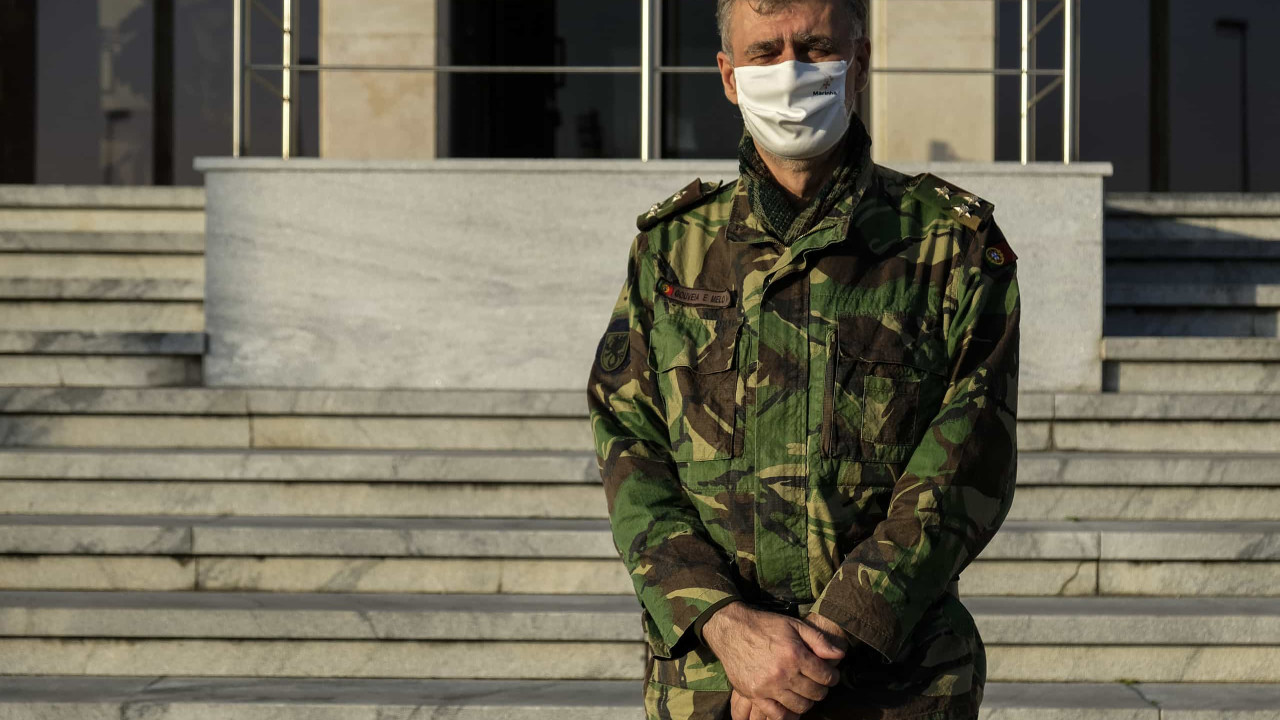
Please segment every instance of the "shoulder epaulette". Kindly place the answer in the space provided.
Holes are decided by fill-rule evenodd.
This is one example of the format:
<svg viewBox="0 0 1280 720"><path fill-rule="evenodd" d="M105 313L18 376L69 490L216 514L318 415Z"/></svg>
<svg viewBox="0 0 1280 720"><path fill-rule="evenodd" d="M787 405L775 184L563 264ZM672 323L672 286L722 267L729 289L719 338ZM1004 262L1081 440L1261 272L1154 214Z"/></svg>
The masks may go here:
<svg viewBox="0 0 1280 720"><path fill-rule="evenodd" d="M704 183L698 178L662 202L656 203L646 212L637 217L637 228L642 231L650 229L664 219L698 204L715 192L721 186L721 182L711 183Z"/></svg>
<svg viewBox="0 0 1280 720"><path fill-rule="evenodd" d="M972 230L977 230L989 219L994 209L993 204L946 181L930 173L924 173L913 178L909 193L919 201L941 209L962 225Z"/></svg>

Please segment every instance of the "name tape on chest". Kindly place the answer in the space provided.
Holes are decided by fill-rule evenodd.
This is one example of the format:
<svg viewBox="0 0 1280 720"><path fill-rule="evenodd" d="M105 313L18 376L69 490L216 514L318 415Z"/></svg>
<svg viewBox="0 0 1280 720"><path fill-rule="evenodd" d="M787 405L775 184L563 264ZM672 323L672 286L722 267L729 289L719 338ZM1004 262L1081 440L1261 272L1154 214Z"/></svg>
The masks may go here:
<svg viewBox="0 0 1280 720"><path fill-rule="evenodd" d="M664 297L681 304L693 306L718 307L729 307L731 301L729 292L704 289L690 288L679 286L664 280L658 280L657 285L657 292Z"/></svg>

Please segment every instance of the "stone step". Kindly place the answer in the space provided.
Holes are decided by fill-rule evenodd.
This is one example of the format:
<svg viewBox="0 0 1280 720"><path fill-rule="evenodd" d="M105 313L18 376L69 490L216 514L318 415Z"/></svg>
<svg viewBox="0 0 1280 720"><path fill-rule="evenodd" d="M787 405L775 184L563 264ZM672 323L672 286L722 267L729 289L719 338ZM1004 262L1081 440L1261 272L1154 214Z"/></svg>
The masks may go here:
<svg viewBox="0 0 1280 720"><path fill-rule="evenodd" d="M84 676L0 676L0 717L13 720L118 720L146 707L147 717L157 720L192 720L215 717L284 720L344 720L355 718L445 717L458 720L644 720L639 681L571 681L409 680L405 679L200 677L164 675L134 677ZM1280 707L1280 686L1267 684L1219 683L989 683L984 688L981 718L1024 720L1273 720L1275 708Z"/></svg>
<svg viewBox="0 0 1280 720"><path fill-rule="evenodd" d="M0 636L30 638L188 638L278 640L416 640L609 642L644 641L634 596L474 594L445 594L165 592L118 592L0 591ZM1076 597L1010 598L971 596L964 599L987 645L1201 645L1280 646L1280 604L1269 598L1166 598Z"/></svg>
<svg viewBox="0 0 1280 720"><path fill-rule="evenodd" d="M465 482L367 483L288 481L170 481L72 480L0 480L0 514L101 514L374 517L410 516L431 517L606 518L605 493L598 482L558 484L542 481L534 483ZM1008 520L1269 520L1280 516L1280 488L1264 487L1035 486L1019 486Z"/></svg>
<svg viewBox="0 0 1280 720"><path fill-rule="evenodd" d="M0 277L7 280L22 279L44 279L153 280L186 280L204 283L204 259L202 255L182 254L131 254L87 252L83 253L65 253L9 253L2 255L4 262L0 267Z"/></svg>
<svg viewBox="0 0 1280 720"><path fill-rule="evenodd" d="M321 557L618 558L606 519L368 517L364 518L98 515L1 515L0 520L0 553L31 555L229 555ZM1280 561L1280 521L1007 521L980 557L989 560Z"/></svg>
<svg viewBox="0 0 1280 720"><path fill-rule="evenodd" d="M205 192L202 187L164 186L60 185L41 184L37 185L13 184L0 186L0 208L80 209L85 208L119 209L124 210L171 209L204 210Z"/></svg>
<svg viewBox="0 0 1280 720"><path fill-rule="evenodd" d="M163 233L204 234L204 189L197 187L151 187L28 185L0 185L0 232L117 233Z"/></svg>
<svg viewBox="0 0 1280 720"><path fill-rule="evenodd" d="M81 555L0 555L0 588L17 590L315 592L580 594L603 595L630 595L635 591L622 563L615 558L559 558L289 557L152 555L151 556ZM982 555L964 570L958 584L963 595L1040 597L1069 596L1280 597L1280 562L1264 561L988 560Z"/></svg>
<svg viewBox="0 0 1280 720"><path fill-rule="evenodd" d="M283 640L172 638L145 640L130 638L0 638L0 660L8 675L104 675L126 676L167 675L345 678L639 680L644 670L645 644L637 641L338 640ZM1280 645L1133 644L990 644L987 648L986 679L991 682L1175 682L1280 683ZM638 607L629 624L639 627Z"/></svg>
<svg viewBox="0 0 1280 720"><path fill-rule="evenodd" d="M1275 339L1280 336L1280 311L1273 307L1237 308L1212 308L1126 307L1112 306L1107 308L1103 322L1104 335L1111 337L1134 336L1179 337L1207 337L1226 340L1235 338L1250 339L1254 338Z"/></svg>
<svg viewBox="0 0 1280 720"><path fill-rule="evenodd" d="M587 420L586 394L572 391L466 390L292 390L261 388L69 388L23 387L0 392L0 413L25 414L216 416L310 416L559 418ZM1242 397L1238 394L1151 393L1135 394L1097 393L1028 393L1019 396L1019 420L1143 419L1148 420L1280 420L1280 393ZM203 345L202 333L145 334L41 333L0 332L0 351L26 352L48 345L58 352L199 352ZM1141 354L1149 338L1108 338L1105 342L1107 358L1155 355L1164 343ZM1171 343L1178 350L1198 350L1212 360L1213 343L1202 345Z"/></svg>
<svg viewBox="0 0 1280 720"><path fill-rule="evenodd" d="M1280 284L1259 284L1227 283L1207 284L1175 283L1108 283L1106 291L1106 303L1109 311L1116 306L1135 307L1188 308L1199 307L1222 308L1280 308Z"/></svg>
<svg viewBox="0 0 1280 720"><path fill-rule="evenodd" d="M109 331L153 332L201 332L204 328L203 303L196 301L147 302L132 301L77 301L0 300L0 330L34 330L43 331L64 330L94 332Z"/></svg>
<svg viewBox="0 0 1280 720"><path fill-rule="evenodd" d="M1105 390L1122 393L1280 393L1280 337L1105 337L1102 342Z"/></svg>
<svg viewBox="0 0 1280 720"><path fill-rule="evenodd" d="M1106 216L1207 217L1268 217L1280 219L1280 193L1243 193L1109 192L1104 199Z"/></svg>
<svg viewBox="0 0 1280 720"><path fill-rule="evenodd" d="M543 393L544 404L506 413L503 403L524 404L521 392L491 396L492 403L460 411L441 407L442 396L408 393L389 410L374 410L395 393L377 392L353 398L355 414L343 414L339 395L286 393L274 399L274 409L252 414L253 401L235 393L134 389L115 390L76 406L88 393L64 388L15 392L0 418L0 436L9 447L339 449L592 451L590 430L579 410L551 416L543 408L563 400L565 411L585 401L565 393ZM1232 397L1212 397L1202 404L1190 397L1164 396L1160 399L1075 402L1075 413L1056 417L1057 396L1029 397L1018 424L1020 450L1027 452L1042 450L1235 453L1280 452L1280 421L1273 396L1245 404ZM313 415L303 406L327 398L338 400ZM452 395L456 407L470 405L467 392ZM1094 404L1103 410L1090 416ZM258 406L271 407L271 397Z"/></svg>
<svg viewBox="0 0 1280 720"><path fill-rule="evenodd" d="M600 477L592 452L573 452L385 450L369 451L299 450L200 450L20 449L0 447L0 478L176 480L255 481L389 482L600 483ZM1269 462L1240 460L1236 465L1225 459L1206 459L1201 467L1184 466L1187 478L1201 477L1207 482L1223 474L1249 476L1257 469L1262 483L1280 485L1280 475L1268 472ZM1052 472L1064 476L1074 472L1069 462L1059 459L1053 463ZM1151 475L1163 472L1160 466L1150 465Z"/></svg>
<svg viewBox="0 0 1280 720"><path fill-rule="evenodd" d="M91 389L30 387L6 391L0 395L0 412L16 413L217 416L297 415L302 416L409 416L571 418L587 419L586 391L424 390L412 389L358 390L243 388L103 388ZM183 337L170 334L157 337ZM200 337L198 333L184 337Z"/></svg>
<svg viewBox="0 0 1280 720"><path fill-rule="evenodd" d="M606 518L603 490L597 486L538 484L507 485L454 483L425 485L310 483L306 482L262 483L77 481L0 481L0 512L15 514L100 514L280 516L369 517L411 516L425 517ZM1280 491L1263 488L1113 488L1087 487L1047 488L1030 486L1019 489L1009 520L1269 520L1280 516Z"/></svg>
<svg viewBox="0 0 1280 720"><path fill-rule="evenodd" d="M239 448L278 448L491 450L590 451L592 447L589 424L579 418L426 417L227 416L53 415L0 415L0 442L11 447Z"/></svg>
<svg viewBox="0 0 1280 720"><path fill-rule="evenodd" d="M202 300L204 291L203 280L147 278L0 278L0 299L9 300L148 301L156 302Z"/></svg>
<svg viewBox="0 0 1280 720"><path fill-rule="evenodd" d="M191 254L163 255L158 254L130 255L115 253L65 253L0 253L5 260L0 266L0 299L83 300L150 300L201 300L204 292L204 256Z"/></svg>
<svg viewBox="0 0 1280 720"><path fill-rule="evenodd" d="M55 331L0 331L0 354L37 355L81 355L114 356L182 355L203 356L207 337L202 332L186 333L131 333ZM93 390L63 390L45 387L30 387L19 390L6 391L0 398L18 398L20 402L29 396L56 397L61 392L72 398L81 398L87 401L94 397L101 397L103 393L128 395L137 391L109 388L101 388ZM4 401L0 399L0 412L7 411Z"/></svg>
<svg viewBox="0 0 1280 720"><path fill-rule="evenodd" d="M592 449L589 425L580 418L425 417L226 416L180 416L11 414L0 416L0 439L9 447L345 449L390 449L575 451L586 452ZM1280 453L1280 420L1123 420L1107 421L1027 421L1018 423L1019 448L1024 451L1048 450L1193 453Z"/></svg>
<svg viewBox="0 0 1280 720"><path fill-rule="evenodd" d="M397 389L393 390L289 390L262 388L84 389L33 387L6 391L0 398L0 413L184 415L230 415L518 417L587 418L586 394L574 391L432 390ZM1219 396L1164 394L1124 395L1101 393L1028 393L1019 396L1019 420L1047 420L1066 415L1073 419L1140 417L1148 419L1280 419L1280 394L1247 400L1231 393ZM63 342L70 352L83 343L92 347L121 338L133 342L168 341L197 343L201 334L116 334L0 333L0 352L7 337L18 352L38 342ZM1113 346L1122 343L1122 339L1110 339Z"/></svg>
<svg viewBox="0 0 1280 720"><path fill-rule="evenodd" d="M80 231L29 231L0 229L0 253L117 253L125 255L203 255L205 248L204 232L102 232Z"/></svg>
<svg viewBox="0 0 1280 720"><path fill-rule="evenodd" d="M447 451L218 450L46 449L0 447L0 479L217 481L234 482L300 481L377 483L382 482L538 483L598 485L601 479L591 452ZM1037 452L1019 452L1018 489L1035 486L1280 487L1280 463L1274 454L1208 454ZM1098 411L1114 410L1118 414L1125 408L1103 405ZM1263 399L1241 398L1246 403Z"/></svg>
<svg viewBox="0 0 1280 720"><path fill-rule="evenodd" d="M30 354L26 355L0 355L0 391L8 385L26 386L39 385L58 387L142 387L199 386L203 378L202 359L201 355L136 357L119 356Z"/></svg>
<svg viewBox="0 0 1280 720"><path fill-rule="evenodd" d="M1150 257L1154 258L1195 257L1206 259L1238 257L1250 257L1265 259L1280 257L1276 241L1280 239L1280 219L1269 217L1108 217L1103 224L1107 257Z"/></svg>
<svg viewBox="0 0 1280 720"><path fill-rule="evenodd" d="M1280 257L1271 260L1251 258L1208 259L1196 258L1181 259L1139 258L1134 259L1118 258L1108 258L1105 265L1105 285L1132 283L1172 283L1196 285L1275 284L1280 277Z"/></svg>

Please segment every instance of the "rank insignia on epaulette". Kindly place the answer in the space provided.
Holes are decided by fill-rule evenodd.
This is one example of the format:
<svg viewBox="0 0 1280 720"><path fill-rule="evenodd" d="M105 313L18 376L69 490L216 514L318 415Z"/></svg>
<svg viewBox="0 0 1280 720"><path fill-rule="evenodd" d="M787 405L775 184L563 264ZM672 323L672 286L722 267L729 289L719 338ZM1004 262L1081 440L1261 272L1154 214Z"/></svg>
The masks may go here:
<svg viewBox="0 0 1280 720"><path fill-rule="evenodd" d="M975 231L986 221L994 209L993 204L934 175L926 173L920 176L914 192L916 197L948 213L963 225Z"/></svg>
<svg viewBox="0 0 1280 720"><path fill-rule="evenodd" d="M652 205L647 212L640 215L637 219L637 227L641 230L647 230L655 225L664 218L675 214L698 203L707 193L700 179L696 179L664 201ZM721 186L718 182L709 189L713 191Z"/></svg>

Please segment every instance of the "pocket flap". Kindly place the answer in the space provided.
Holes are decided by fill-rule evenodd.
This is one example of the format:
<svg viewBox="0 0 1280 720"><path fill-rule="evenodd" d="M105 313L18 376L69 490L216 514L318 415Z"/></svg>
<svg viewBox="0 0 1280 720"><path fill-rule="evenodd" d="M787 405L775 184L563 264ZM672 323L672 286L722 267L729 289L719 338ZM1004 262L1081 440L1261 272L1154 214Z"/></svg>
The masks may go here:
<svg viewBox="0 0 1280 720"><path fill-rule="evenodd" d="M942 350L942 345L930 342L930 338L920 327L921 318L905 313L887 312L879 315L864 315L848 314L839 316L837 330L837 342L840 354L846 357L870 363L884 363L911 367L926 372L945 375L945 362L938 356Z"/></svg>
<svg viewBox="0 0 1280 720"><path fill-rule="evenodd" d="M651 367L660 372L677 367L687 367L697 373L713 373L728 370L733 366L737 336L742 321L741 314L712 318L679 315L667 315L658 319L651 329L649 362Z"/></svg>

